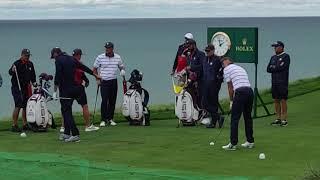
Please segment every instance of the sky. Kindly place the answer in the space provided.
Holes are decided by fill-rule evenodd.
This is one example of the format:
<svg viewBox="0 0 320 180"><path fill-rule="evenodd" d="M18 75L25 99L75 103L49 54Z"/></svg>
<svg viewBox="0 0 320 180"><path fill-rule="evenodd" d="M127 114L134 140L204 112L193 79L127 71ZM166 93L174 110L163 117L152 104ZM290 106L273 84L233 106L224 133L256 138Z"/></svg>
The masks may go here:
<svg viewBox="0 0 320 180"><path fill-rule="evenodd" d="M320 16L320 0L232 0L0 0L0 19L4 20L19 19L80 19L103 18L179 18L190 17L194 18L201 17L273 17L308 16Z"/></svg>

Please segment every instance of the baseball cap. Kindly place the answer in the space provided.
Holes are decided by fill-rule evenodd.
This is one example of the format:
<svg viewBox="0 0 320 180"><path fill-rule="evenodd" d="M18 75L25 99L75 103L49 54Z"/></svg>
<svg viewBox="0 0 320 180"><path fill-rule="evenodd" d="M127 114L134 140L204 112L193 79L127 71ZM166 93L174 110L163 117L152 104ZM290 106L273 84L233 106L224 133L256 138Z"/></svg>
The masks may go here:
<svg viewBox="0 0 320 180"><path fill-rule="evenodd" d="M21 55L25 55L30 56L31 54L29 49L22 49L21 54Z"/></svg>
<svg viewBox="0 0 320 180"><path fill-rule="evenodd" d="M214 45L212 44L208 44L205 49L206 52L208 52L215 49Z"/></svg>
<svg viewBox="0 0 320 180"><path fill-rule="evenodd" d="M104 47L107 48L114 48L114 44L111 42L107 42Z"/></svg>
<svg viewBox="0 0 320 180"><path fill-rule="evenodd" d="M72 53L72 55L83 55L82 50L78 48L76 49L74 49Z"/></svg>
<svg viewBox="0 0 320 180"><path fill-rule="evenodd" d="M185 42L190 45L195 45L196 43L196 41L192 39L189 39Z"/></svg>
<svg viewBox="0 0 320 180"><path fill-rule="evenodd" d="M229 60L232 64L233 62L233 60L229 57L224 57L220 59L221 64L223 61Z"/></svg>
<svg viewBox="0 0 320 180"><path fill-rule="evenodd" d="M277 41L270 46L275 47L280 47L278 46L284 47L284 43L281 41Z"/></svg>
<svg viewBox="0 0 320 180"><path fill-rule="evenodd" d="M58 47L56 47L52 49L51 52L51 59L55 58L52 56L56 53L61 54L62 52L60 48Z"/></svg>
<svg viewBox="0 0 320 180"><path fill-rule="evenodd" d="M187 33L183 36L187 39L189 39L189 40L194 38L192 33L189 32Z"/></svg>

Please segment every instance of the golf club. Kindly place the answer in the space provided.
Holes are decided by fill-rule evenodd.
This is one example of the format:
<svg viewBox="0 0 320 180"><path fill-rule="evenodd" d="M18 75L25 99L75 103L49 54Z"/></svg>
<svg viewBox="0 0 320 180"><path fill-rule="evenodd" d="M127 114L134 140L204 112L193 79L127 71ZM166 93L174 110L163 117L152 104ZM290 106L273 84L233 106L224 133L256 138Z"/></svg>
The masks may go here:
<svg viewBox="0 0 320 180"><path fill-rule="evenodd" d="M23 96L20 83L18 74L17 69L15 65L12 66L15 68L15 72L18 85L20 93L21 99L23 102Z"/></svg>
<svg viewBox="0 0 320 180"><path fill-rule="evenodd" d="M180 128L181 121L182 120L178 119L178 123L176 127L176 128Z"/></svg>
<svg viewBox="0 0 320 180"><path fill-rule="evenodd" d="M3 80L1 74L0 75L0 88L2 86Z"/></svg>
<svg viewBox="0 0 320 180"><path fill-rule="evenodd" d="M57 100L62 100L60 99L65 100L71 100L73 98L62 97L58 97ZM53 97L50 97L49 100L53 100Z"/></svg>
<svg viewBox="0 0 320 180"><path fill-rule="evenodd" d="M218 134L213 140L214 141L212 141L215 145L217 141L221 134L222 130L224 126L227 122L228 118L230 117L231 111L231 109L228 113L226 119L225 117L225 121L221 127Z"/></svg>
<svg viewBox="0 0 320 180"><path fill-rule="evenodd" d="M100 85L97 85L97 89L96 93L95 102L93 116L91 124L94 124L95 116L97 102L98 92L99 94Z"/></svg>

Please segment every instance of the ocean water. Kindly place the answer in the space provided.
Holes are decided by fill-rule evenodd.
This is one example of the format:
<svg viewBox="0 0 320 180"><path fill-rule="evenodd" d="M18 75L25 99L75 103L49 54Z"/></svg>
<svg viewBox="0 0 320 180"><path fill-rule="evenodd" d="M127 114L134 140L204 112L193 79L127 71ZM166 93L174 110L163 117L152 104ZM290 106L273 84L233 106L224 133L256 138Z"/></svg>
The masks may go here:
<svg viewBox="0 0 320 180"><path fill-rule="evenodd" d="M261 89L270 87L270 76L265 70L273 51L269 44L277 40L282 40L285 44L286 52L291 55L290 81L298 79L320 75L320 60L318 56L318 48L320 40L320 17L292 17L290 18L210 18L188 19L148 19L84 20L41 20L19 21L0 21L0 73L5 81L0 90L0 118L10 116L13 109L13 100L10 89L11 84L8 70L13 62L18 59L22 48L30 48L32 55L32 60L35 65L37 75L43 72L53 74L55 70L54 63L49 57L51 48L57 46L69 53L75 48L80 48L84 51L83 62L91 68L97 55L104 52L104 42L109 41L114 42L116 52L120 54L125 63L128 77L131 71L136 68L144 72L143 86L150 91L150 104L164 104L173 103L173 97L170 74L173 62L178 45L184 41L183 35L187 32L192 32L198 44L198 48L203 50L206 44L207 27L259 27L259 53L258 76L258 87ZM91 84L87 89L89 108L93 109L96 87L94 79L90 76ZM252 85L254 82L254 64L241 64L248 72ZM60 106L58 102L49 102L50 109L55 112L59 112ZM117 107L121 105L122 95L121 81L119 80L119 89ZM221 97L226 97L226 89L224 86L221 91ZM74 108L77 112L80 108L75 102Z"/></svg>

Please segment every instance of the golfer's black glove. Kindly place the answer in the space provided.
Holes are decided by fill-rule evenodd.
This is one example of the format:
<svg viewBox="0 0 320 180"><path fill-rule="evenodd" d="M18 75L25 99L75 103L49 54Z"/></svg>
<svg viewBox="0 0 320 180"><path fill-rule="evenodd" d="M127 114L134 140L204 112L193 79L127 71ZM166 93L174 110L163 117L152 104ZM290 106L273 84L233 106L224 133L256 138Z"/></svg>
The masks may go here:
<svg viewBox="0 0 320 180"><path fill-rule="evenodd" d="M85 82L85 84L86 89L89 85L89 81Z"/></svg>

